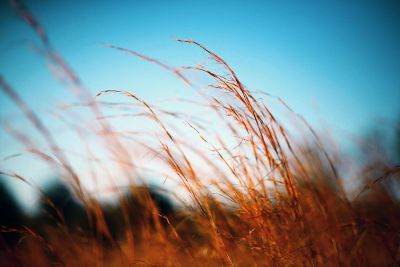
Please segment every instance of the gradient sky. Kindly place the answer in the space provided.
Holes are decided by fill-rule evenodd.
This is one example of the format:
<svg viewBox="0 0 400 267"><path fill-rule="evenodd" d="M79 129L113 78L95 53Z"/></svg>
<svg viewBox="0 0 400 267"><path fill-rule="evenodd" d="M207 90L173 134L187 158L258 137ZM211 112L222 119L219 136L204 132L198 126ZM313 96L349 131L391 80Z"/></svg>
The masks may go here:
<svg viewBox="0 0 400 267"><path fill-rule="evenodd" d="M157 87L164 85L164 81L153 81L153 73L158 71L156 67L102 47L102 43L109 43L129 48L157 58L167 63L178 66L190 62L198 62L204 55L196 49L174 42L174 38L190 38L203 43L227 60L237 72L244 83L255 90L262 90L282 97L297 111L307 116L313 113L313 102L317 105L321 116L336 127L363 127L371 118L398 116L400 111L398 103L400 96L400 5L397 0L392 2L378 1L312 1L301 4L291 1L276 3L264 1L130 1L115 3L103 3L96 1L26 1L28 5L44 26L54 45L65 57L89 88L96 92L105 86L129 88L135 86L139 93L167 97L175 93L164 89L154 92L146 88L150 81ZM45 99L65 92L53 87L47 73L37 68L43 67L43 59L25 46L23 41L38 42L31 31L6 4L1 3L1 54L0 70L3 76L18 89L26 93L39 94ZM1 101L2 109L7 101L2 95Z"/></svg>
<svg viewBox="0 0 400 267"><path fill-rule="evenodd" d="M131 90L151 102L176 96L190 97L191 92L177 79L156 66L102 46L107 43L132 49L172 65L178 66L199 63L207 56L197 48L175 42L174 38L193 39L205 45L222 57L231 65L245 85L254 90L260 90L282 97L292 108L315 124L319 116L334 131L359 132L382 119L393 120L400 116L400 1L301 1L236 1L109 1L55 1L39 0L25 2L45 28L54 46L67 60L93 94L103 89L114 88ZM72 100L70 94L52 78L42 57L27 46L29 42L40 43L33 32L16 14L4 0L0 3L0 73L24 98L38 113L45 113L47 105ZM5 133L0 132L1 157L16 152L17 147ZM3 119L16 111L15 107L4 94L0 93L0 114Z"/></svg>

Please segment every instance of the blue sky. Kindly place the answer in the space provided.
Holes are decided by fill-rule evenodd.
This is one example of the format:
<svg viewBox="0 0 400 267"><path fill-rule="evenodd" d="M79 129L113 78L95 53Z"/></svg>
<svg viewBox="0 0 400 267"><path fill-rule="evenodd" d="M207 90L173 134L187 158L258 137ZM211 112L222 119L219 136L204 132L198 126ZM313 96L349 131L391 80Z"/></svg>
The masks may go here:
<svg viewBox="0 0 400 267"><path fill-rule="evenodd" d="M167 97L177 92L158 88L165 81L154 81L152 77L160 72L156 67L105 48L100 44L109 43L130 48L176 66L198 62L206 56L196 49L174 42L174 38L190 38L203 43L227 60L237 72L244 83L255 90L262 90L282 97L297 111L307 116L312 116L314 112L312 105L316 103L323 118L335 126L346 128L360 128L374 118L398 116L400 109L397 101L400 97L400 21L398 2L372 1L307 1L300 5L294 1L284 1L279 3L263 1L127 1L116 4L94 1L27 1L28 5L44 26L54 45L65 57L89 88L95 92L106 86L121 87L136 87L138 92L151 97ZM1 29L1 54L0 70L3 76L19 90L26 92L28 99L31 94L40 94L42 99L53 98L64 93L48 75L42 58L26 47L23 41L38 42L32 32L6 4L2 2ZM179 82L170 79L171 87L180 86ZM147 87L149 83L155 88L151 93ZM8 102L2 95L1 104Z"/></svg>
<svg viewBox="0 0 400 267"><path fill-rule="evenodd" d="M93 94L101 90L111 88L131 90L150 102L173 97L190 97L192 93L174 77L155 66L101 45L107 43L132 49L172 65L179 66L199 63L207 56L194 47L175 42L174 38L193 39L205 45L222 57L231 65L245 85L254 90L260 90L282 97L292 108L316 125L318 116L334 131L359 132L382 119L394 120L400 116L400 5L398 1L301 1L232 1L85 1L55 1L40 0L25 2L45 28L54 46L67 60ZM74 100L70 94L52 78L42 57L27 46L27 42L40 43L31 29L24 24L8 4L2 1L0 5L0 73L24 98L38 113L46 116L47 106ZM18 147L2 130L0 134L1 156L17 151ZM15 106L0 92L0 113L2 119L16 112Z"/></svg>

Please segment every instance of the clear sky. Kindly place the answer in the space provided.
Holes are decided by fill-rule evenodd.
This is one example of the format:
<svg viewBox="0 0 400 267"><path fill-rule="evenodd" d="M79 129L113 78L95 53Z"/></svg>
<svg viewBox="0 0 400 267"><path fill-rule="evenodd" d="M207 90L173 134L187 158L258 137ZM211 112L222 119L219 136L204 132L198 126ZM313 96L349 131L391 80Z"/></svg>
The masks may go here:
<svg viewBox="0 0 400 267"><path fill-rule="evenodd" d="M130 48L177 66L190 62L195 62L205 56L195 49L174 42L174 38L190 38L205 44L227 60L237 72L245 84L256 90L263 90L282 97L299 112L307 115L314 112L312 105L316 103L323 118L340 127L361 127L373 117L397 116L400 111L398 103L400 96L400 5L398 1L306 1L302 4L292 1L212 1L121 1L116 3L97 1L26 1L28 5L44 26L54 45L65 57L89 87L95 92L107 85L115 87L127 87L135 85L140 93L168 97L172 92L165 90L151 92L146 88L153 71L158 72L155 67L116 52L104 48L100 44L109 43ZM1 7L0 32L1 36L0 69L3 76L19 90L38 95L43 99L65 92L53 88L45 72L37 68L43 67L43 59L27 48L23 41L37 41L30 30L3 1ZM2 108L7 101L2 95L1 102ZM164 81L152 81L156 86Z"/></svg>
<svg viewBox="0 0 400 267"><path fill-rule="evenodd" d="M254 90L260 90L282 97L292 108L312 122L321 117L333 130L358 132L380 119L394 120L400 116L400 1L300 1L150 1L60 1L38 0L25 2L43 25L54 46L66 59L93 94L103 89L112 88L131 90L151 102L174 97L190 97L190 92L174 77L155 66L114 50L105 48L102 44L107 43L132 49L176 66L200 63L206 56L199 49L175 42L174 38L193 39L205 45L222 57L231 65L245 85ZM42 57L28 47L27 42L39 43L37 38L5 0L0 2L0 73L24 98L38 113L45 114L48 105L72 100L70 94L52 78ZM0 112L2 121L16 112L15 107L4 94L0 93ZM16 146L2 130L0 143L2 157L18 151Z"/></svg>

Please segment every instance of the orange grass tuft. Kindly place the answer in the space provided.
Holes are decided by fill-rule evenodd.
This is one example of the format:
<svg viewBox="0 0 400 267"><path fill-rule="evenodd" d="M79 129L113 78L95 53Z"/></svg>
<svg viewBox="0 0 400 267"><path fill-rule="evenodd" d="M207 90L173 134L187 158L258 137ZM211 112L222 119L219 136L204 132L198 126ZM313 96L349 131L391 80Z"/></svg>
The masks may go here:
<svg viewBox="0 0 400 267"><path fill-rule="evenodd" d="M161 266L399 266L400 260L400 214L399 204L388 189L380 184L385 179L397 180L400 175L400 167L383 165L378 161L366 169L360 168L358 181L364 183L357 193L352 195L347 192L340 172L341 166L336 155L326 148L322 139L303 119L297 119L305 136L311 136L310 146L296 140L262 100L258 100L240 81L234 71L223 59L200 44L191 40L178 40L202 48L227 74L221 75L199 66L179 70L156 60L124 48L109 46L156 64L178 76L188 86L195 87L183 71L198 71L214 81L210 87L224 94L202 94L210 101L203 108L214 112L221 121L221 129L210 129L195 120L182 119L196 138L183 140L165 116L181 121L179 113L161 110L141 99L132 92L121 90L105 90L93 97L88 94L77 77L51 45L43 29L26 7L14 0L21 15L37 32L53 64L65 72L75 87L84 93L83 104L88 102L100 126L103 143L127 177L136 173L137 166L120 136L116 134L101 109L99 98L104 98L106 94L121 94L139 105L140 115L154 122L159 129L158 139L142 144L167 170L169 177L181 185L190 200L177 200L179 206L168 212L163 211L159 196L146 187L130 183L128 193L115 186L119 202L112 208L107 208L81 186L81 180L45 125L35 113L3 78L0 79L1 88L19 107L40 133L51 149L48 153L17 136L38 156L62 170L64 180L69 184L85 212L84 222L70 224L64 218L63 211L47 197L47 210L52 219L40 225L31 224L15 230L23 237L16 245L0 251L0 256L6 265L43 266L54 264L65 266L128 266L132 265ZM2 175L13 176L28 183L28 179L2 171ZM234 137L234 142L227 140L226 135ZM371 180L371 166L375 171ZM299 118L289 109L293 117ZM214 130L220 134L212 136ZM113 229L121 229L117 234Z"/></svg>

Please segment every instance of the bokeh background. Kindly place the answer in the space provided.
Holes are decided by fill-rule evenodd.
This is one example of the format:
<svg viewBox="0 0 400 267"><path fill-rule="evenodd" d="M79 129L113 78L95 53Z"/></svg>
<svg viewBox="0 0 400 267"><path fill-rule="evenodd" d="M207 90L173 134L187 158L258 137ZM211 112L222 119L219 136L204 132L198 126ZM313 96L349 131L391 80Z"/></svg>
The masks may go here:
<svg viewBox="0 0 400 267"><path fill-rule="evenodd" d="M27 5L45 29L53 45L72 67L93 95L104 89L120 89L132 91L150 103L161 103L171 107L176 105L175 98L195 98L195 93L187 88L181 81L161 68L120 52L106 48L103 44L111 44L131 49L158 59L173 66L192 65L204 62L206 55L198 49L176 42L176 38L193 39L205 45L222 57L234 68L243 83L252 90L265 92L281 97L297 112L303 115L314 127L328 129L333 136L343 143L351 136L362 134L375 124L390 128L400 115L400 80L400 2L393 1L304 1L300 4L294 1L172 1L122 1L116 2L96 1L44 1L25 1ZM52 112L62 104L75 102L74 97L55 79L42 55L32 48L40 43L33 31L25 24L7 1L0 1L0 73L41 117L57 136L62 147L73 150L77 144L72 134L65 131L65 125L61 125ZM27 156L9 160L1 160L2 170L19 170L39 183L45 183L52 174L48 168L31 161ZM9 124L30 134L35 135L14 104L4 94L0 93L0 118L3 126ZM3 127L0 131L0 160L19 152L24 149ZM29 188L17 181L10 181L8 185L26 206L32 206L36 196Z"/></svg>

